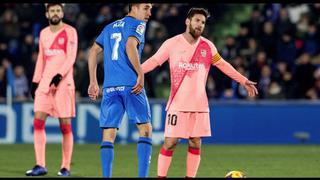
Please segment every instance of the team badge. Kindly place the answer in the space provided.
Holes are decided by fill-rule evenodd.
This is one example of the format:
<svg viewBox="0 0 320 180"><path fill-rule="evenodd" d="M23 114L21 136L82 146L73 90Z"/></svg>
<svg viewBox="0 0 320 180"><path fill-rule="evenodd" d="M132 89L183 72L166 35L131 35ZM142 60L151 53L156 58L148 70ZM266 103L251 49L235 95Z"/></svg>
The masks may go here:
<svg viewBox="0 0 320 180"><path fill-rule="evenodd" d="M64 44L65 40L64 38L60 38L59 37L58 42L60 45Z"/></svg>
<svg viewBox="0 0 320 180"><path fill-rule="evenodd" d="M138 34L143 35L145 30L145 24L141 24L137 26L136 31Z"/></svg>
<svg viewBox="0 0 320 180"><path fill-rule="evenodd" d="M205 49L201 49L201 55L202 57L206 57L206 53L207 53Z"/></svg>

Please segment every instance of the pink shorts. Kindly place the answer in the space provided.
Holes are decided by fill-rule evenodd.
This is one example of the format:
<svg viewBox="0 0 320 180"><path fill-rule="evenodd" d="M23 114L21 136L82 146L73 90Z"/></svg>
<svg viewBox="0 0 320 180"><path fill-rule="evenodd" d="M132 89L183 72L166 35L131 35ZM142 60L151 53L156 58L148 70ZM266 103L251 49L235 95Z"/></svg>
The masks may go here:
<svg viewBox="0 0 320 180"><path fill-rule="evenodd" d="M168 111L166 116L165 125L165 131L164 136L167 137L174 137L188 139L191 137L198 137L211 136L210 116L208 112L190 112L172 111Z"/></svg>
<svg viewBox="0 0 320 180"><path fill-rule="evenodd" d="M59 89L55 92L54 96L52 92L46 93L37 90L35 94L34 108L34 112L44 112L53 117L58 118L70 118L75 117L75 90L73 89Z"/></svg>

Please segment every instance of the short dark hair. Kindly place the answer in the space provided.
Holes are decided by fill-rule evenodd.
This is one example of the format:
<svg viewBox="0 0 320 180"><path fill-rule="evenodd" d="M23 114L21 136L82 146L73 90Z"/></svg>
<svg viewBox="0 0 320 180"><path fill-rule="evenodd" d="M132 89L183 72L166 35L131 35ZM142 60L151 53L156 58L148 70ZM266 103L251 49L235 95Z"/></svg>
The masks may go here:
<svg viewBox="0 0 320 180"><path fill-rule="evenodd" d="M200 14L204 15L207 20L210 16L210 14L207 9L194 7L190 9L187 14L187 18L190 19L196 14Z"/></svg>
<svg viewBox="0 0 320 180"><path fill-rule="evenodd" d="M127 12L131 12L132 8L132 6L139 4L140 3L129 3L128 5L129 11Z"/></svg>
<svg viewBox="0 0 320 180"><path fill-rule="evenodd" d="M51 6L59 5L62 9L63 11L64 7L64 3L47 3L45 4L46 10L47 12L48 10Z"/></svg>

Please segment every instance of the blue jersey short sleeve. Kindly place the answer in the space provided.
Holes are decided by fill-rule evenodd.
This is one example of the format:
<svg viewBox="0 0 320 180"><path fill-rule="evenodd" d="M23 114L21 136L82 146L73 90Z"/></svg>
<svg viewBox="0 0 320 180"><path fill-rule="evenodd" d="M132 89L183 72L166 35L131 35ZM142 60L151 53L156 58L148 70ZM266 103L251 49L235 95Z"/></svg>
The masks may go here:
<svg viewBox="0 0 320 180"><path fill-rule="evenodd" d="M128 36L132 36L136 37L139 41L139 43L143 43L144 41L146 25L146 23L142 21L134 21L133 25L132 25L128 31Z"/></svg>
<svg viewBox="0 0 320 180"><path fill-rule="evenodd" d="M102 48L104 48L104 44L103 40L105 36L106 28L103 29L103 30L98 37L97 37L95 42Z"/></svg>

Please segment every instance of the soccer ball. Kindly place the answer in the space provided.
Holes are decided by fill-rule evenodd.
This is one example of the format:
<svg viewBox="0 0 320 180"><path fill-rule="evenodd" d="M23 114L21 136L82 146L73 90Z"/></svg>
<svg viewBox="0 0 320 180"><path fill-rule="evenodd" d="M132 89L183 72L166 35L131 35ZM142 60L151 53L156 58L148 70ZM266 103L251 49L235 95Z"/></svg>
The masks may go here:
<svg viewBox="0 0 320 180"><path fill-rule="evenodd" d="M246 178L246 176L243 172L239 171L232 171L228 172L225 176L225 178Z"/></svg>

